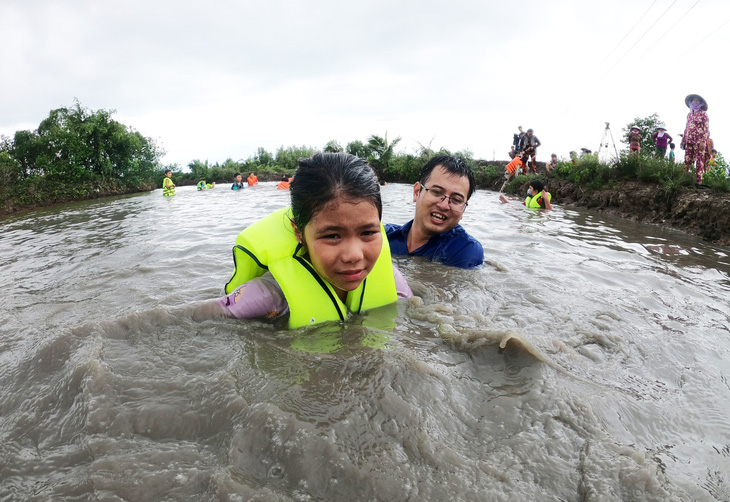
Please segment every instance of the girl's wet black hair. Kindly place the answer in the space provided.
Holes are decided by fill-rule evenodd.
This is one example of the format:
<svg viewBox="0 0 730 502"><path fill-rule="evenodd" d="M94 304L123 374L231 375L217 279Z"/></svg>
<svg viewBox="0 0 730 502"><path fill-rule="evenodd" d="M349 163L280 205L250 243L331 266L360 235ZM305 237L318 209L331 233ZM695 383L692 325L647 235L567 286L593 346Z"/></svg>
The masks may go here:
<svg viewBox="0 0 730 502"><path fill-rule="evenodd" d="M373 203L377 210L379 219L382 219L382 204L380 190L377 177L372 168L361 158L345 153L319 153L309 158L299 160L299 165L290 188L292 210L294 222L302 233L314 215L324 208L327 203L339 197L355 200L360 199L365 199Z"/></svg>
<svg viewBox="0 0 730 502"><path fill-rule="evenodd" d="M475 191L475 179L471 167L463 160L459 158L447 155L442 155L431 158L421 170L419 181L422 185L427 183L434 168L441 165L447 173L460 177L467 176L469 183L469 190L467 196L467 201Z"/></svg>
<svg viewBox="0 0 730 502"><path fill-rule="evenodd" d="M533 180L529 183L529 187L530 185L536 193L540 193L544 188L544 184L542 181L538 180Z"/></svg>

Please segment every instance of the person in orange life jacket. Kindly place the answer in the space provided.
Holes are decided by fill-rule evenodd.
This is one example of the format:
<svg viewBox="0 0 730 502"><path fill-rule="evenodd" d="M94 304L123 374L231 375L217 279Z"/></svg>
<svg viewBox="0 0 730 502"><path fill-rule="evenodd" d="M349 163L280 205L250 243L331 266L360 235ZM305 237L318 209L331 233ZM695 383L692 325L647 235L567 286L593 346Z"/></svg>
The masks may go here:
<svg viewBox="0 0 730 502"><path fill-rule="evenodd" d="M250 172L248 178L247 177L247 182L249 186L252 186L258 183L258 180L256 175L252 172Z"/></svg>
<svg viewBox="0 0 730 502"><path fill-rule="evenodd" d="M233 190L237 190L244 189L244 185L242 179L242 175L239 173L235 173L234 178L234 182L231 188Z"/></svg>
<svg viewBox="0 0 730 502"><path fill-rule="evenodd" d="M440 155L429 160L421 170L419 181L413 185L413 201L416 205L414 218L403 225L389 224L385 226L392 256L419 256L450 266L468 269L480 266L483 262L483 248L479 241L467 233L463 227L459 224L467 207L468 201L475 189L474 175L470 167L461 159L447 155Z"/></svg>
<svg viewBox="0 0 730 502"><path fill-rule="evenodd" d="M287 190L290 188L290 184L289 177L285 175L283 175L281 180L277 186L277 189L283 189Z"/></svg>
<svg viewBox="0 0 730 502"><path fill-rule="evenodd" d="M503 192L510 180L516 175L517 171L521 168L523 163L521 156L521 152L517 151L513 159L506 165L504 177L504 182L501 188L500 187L500 192Z"/></svg>
<svg viewBox="0 0 730 502"><path fill-rule="evenodd" d="M381 254L384 236L381 230L382 204L377 177L365 160L345 153L321 153L307 159L301 159L296 174L297 183L291 185L291 231L299 245L294 256L286 258L287 264L291 260L296 267L304 266L326 290L327 283L341 302L345 302L349 293L357 290L373 270ZM272 263L266 263L269 271L237 287L224 297L204 305L200 309L200 313L219 314L235 318L282 317L290 313L290 303L278 281L286 281L288 277L276 277L271 273L276 271ZM397 297L405 298L414 296L405 279L398 269L388 259L387 268L392 270ZM313 278L314 287L319 287ZM376 285L368 283L371 289Z"/></svg>
<svg viewBox="0 0 730 502"><path fill-rule="evenodd" d="M527 197L522 204L530 208L551 210L553 209L550 201L551 197L550 193L544 190L544 183L539 180L531 180L528 186ZM503 203L509 203L509 200L504 195L500 194L500 201Z"/></svg>

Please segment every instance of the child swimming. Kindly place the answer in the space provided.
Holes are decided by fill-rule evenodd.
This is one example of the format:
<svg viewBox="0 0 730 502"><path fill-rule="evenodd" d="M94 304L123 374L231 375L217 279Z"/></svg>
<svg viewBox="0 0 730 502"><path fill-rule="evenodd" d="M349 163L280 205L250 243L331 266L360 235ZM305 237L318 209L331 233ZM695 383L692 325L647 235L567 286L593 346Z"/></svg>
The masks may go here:
<svg viewBox="0 0 730 502"><path fill-rule="evenodd" d="M225 289L226 296L214 302L213 308L228 316L238 318L277 317L289 314L289 327L296 327L346 319L348 312L360 312L395 302L398 297L409 297L413 295L401 272L392 264L388 243L381 226L382 204L377 177L366 161L345 153L321 154L300 161L291 190L291 206L277 211L243 230L238 236L234 250L235 271Z"/></svg>

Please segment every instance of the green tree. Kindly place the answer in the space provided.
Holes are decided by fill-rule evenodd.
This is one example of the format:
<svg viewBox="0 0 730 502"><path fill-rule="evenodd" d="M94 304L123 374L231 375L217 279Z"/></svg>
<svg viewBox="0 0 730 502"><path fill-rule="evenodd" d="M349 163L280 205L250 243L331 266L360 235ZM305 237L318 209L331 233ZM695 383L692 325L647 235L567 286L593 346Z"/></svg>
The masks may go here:
<svg viewBox="0 0 730 502"><path fill-rule="evenodd" d="M383 175L389 168L394 155L394 147L400 142L401 138L399 136L389 143L386 132L383 138L376 135L371 135L368 140L368 145L370 152L368 158L368 162L374 169L379 179L383 179Z"/></svg>
<svg viewBox="0 0 730 502"><path fill-rule="evenodd" d="M724 191L730 191L730 168L721 153L718 153L713 162L708 165L709 171L703 176L703 183L716 189Z"/></svg>
<svg viewBox="0 0 730 502"><path fill-rule="evenodd" d="M416 154L425 164L430 158L434 156L434 152L431 146L435 137L432 137L427 145L421 144L423 143L417 142L420 147L416 150Z"/></svg>
<svg viewBox="0 0 730 502"><path fill-rule="evenodd" d="M464 149L454 153L453 156L459 158L463 160L468 164L471 164L473 161L473 153L472 151L468 149Z"/></svg>
<svg viewBox="0 0 730 502"><path fill-rule="evenodd" d="M630 123L625 126L622 130L622 142L627 145L629 144L629 135L632 127L639 127L641 136L641 149L642 155L653 153L655 150L655 144L651 137L656 131L658 126L663 124L656 112L648 117L642 118L637 117Z"/></svg>
<svg viewBox="0 0 730 502"><path fill-rule="evenodd" d="M368 146L361 141L355 140L356 141L349 142L346 146L345 151L350 154L364 159L368 159L367 158L370 152Z"/></svg>
<svg viewBox="0 0 730 502"><path fill-rule="evenodd" d="M340 144L340 143L335 140L331 140L329 141L328 141L323 150L323 152L330 153L339 153L344 151L344 150Z"/></svg>
<svg viewBox="0 0 730 502"><path fill-rule="evenodd" d="M19 165L21 169L21 178L24 179L31 175L39 175L43 174L42 168L38 165L41 146L40 139L36 133L26 130L16 131L14 137L14 141L9 146L7 150L9 154Z"/></svg>
<svg viewBox="0 0 730 502"><path fill-rule="evenodd" d="M187 164L192 174L194 179L199 181L205 179L207 179L209 172L210 167L207 159L203 162L197 159L196 159Z"/></svg>
<svg viewBox="0 0 730 502"><path fill-rule="evenodd" d="M152 140L111 118L113 111L101 110L93 111L83 107L76 100L73 107L54 109L40 124L36 131L17 131L9 152L22 168L24 177L42 175L49 181L71 183L91 180L97 177L118 179L127 185L133 185L151 179L163 153Z"/></svg>
<svg viewBox="0 0 730 502"><path fill-rule="evenodd" d="M287 172L292 172L296 170L298 166L298 162L300 158L307 158L312 156L316 150L311 147L304 146L296 147L289 147L285 148L283 145L276 151L275 161L275 165Z"/></svg>
<svg viewBox="0 0 730 502"><path fill-rule="evenodd" d="M19 163L11 157L7 151L0 151L0 189L5 189L17 183L23 179L23 170Z"/></svg>
<svg viewBox="0 0 730 502"><path fill-rule="evenodd" d="M261 166L266 166L273 167L275 164L275 160L274 156L263 147L259 147L256 154L250 159L251 163Z"/></svg>

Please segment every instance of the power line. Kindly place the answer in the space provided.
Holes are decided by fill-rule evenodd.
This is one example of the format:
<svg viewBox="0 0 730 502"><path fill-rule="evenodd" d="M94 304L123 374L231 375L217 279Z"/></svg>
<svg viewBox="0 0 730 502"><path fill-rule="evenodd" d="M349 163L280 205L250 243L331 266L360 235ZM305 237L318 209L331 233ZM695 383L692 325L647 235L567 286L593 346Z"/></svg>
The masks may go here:
<svg viewBox="0 0 730 502"><path fill-rule="evenodd" d="M597 71L600 67L615 51L628 36L633 30L641 21L649 11L656 3L659 0L654 0L654 1L639 18L636 23L632 26L624 36L609 53L599 64L593 72Z"/></svg>
<svg viewBox="0 0 730 502"><path fill-rule="evenodd" d="M674 0L670 5L644 33L639 38L609 69L601 78L592 82L591 88L595 88L598 82L602 81L613 69L630 51L656 24L668 11L675 4L677 0ZM639 18L635 24L631 27L627 33L621 40L596 68L589 77L590 79L600 67L620 45L623 41L633 30L657 2L657 0L655 0L649 7ZM561 114L556 118L560 118L570 111L575 106L572 105L563 110Z"/></svg>
<svg viewBox="0 0 730 502"><path fill-rule="evenodd" d="M634 63L635 65L639 61L662 39L681 21L685 18L685 16L702 0L697 0L679 19L652 44Z"/></svg>
<svg viewBox="0 0 730 502"><path fill-rule="evenodd" d="M601 79L605 78L615 66L625 58L628 54L644 37L661 19L672 7L678 0L674 0L669 6L656 20L639 38L611 67Z"/></svg>
<svg viewBox="0 0 730 502"><path fill-rule="evenodd" d="M709 38L722 28L729 22L730 22L730 18L721 25L715 30L708 35L693 46L689 49L681 56L680 55L680 59L687 55L690 52L696 47Z"/></svg>

